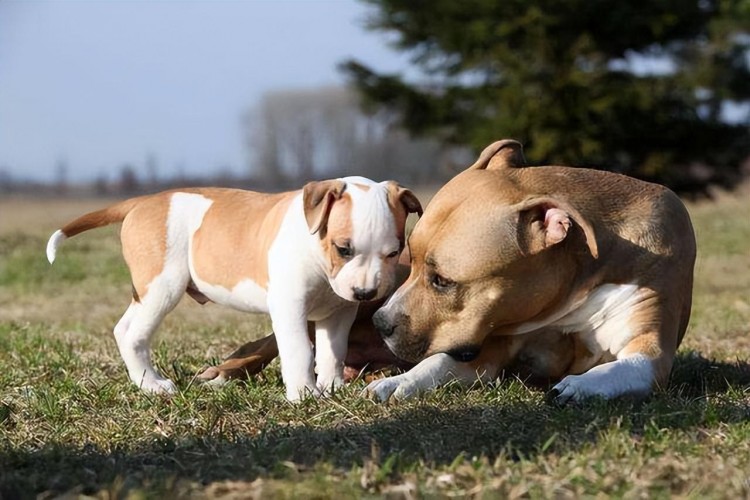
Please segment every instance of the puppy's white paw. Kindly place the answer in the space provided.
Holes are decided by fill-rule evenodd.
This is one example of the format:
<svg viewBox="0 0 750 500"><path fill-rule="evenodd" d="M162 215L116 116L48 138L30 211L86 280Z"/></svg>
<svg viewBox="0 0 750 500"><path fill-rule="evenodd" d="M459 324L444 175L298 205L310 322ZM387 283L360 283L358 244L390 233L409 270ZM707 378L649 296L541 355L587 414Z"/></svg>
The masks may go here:
<svg viewBox="0 0 750 500"><path fill-rule="evenodd" d="M329 396L335 392L335 390L343 386L344 385L344 381L342 376L327 377L323 377L319 376L316 383L316 387L321 396Z"/></svg>
<svg viewBox="0 0 750 500"><path fill-rule="evenodd" d="M159 377L160 378L152 377L145 377L139 382L139 387L144 391L149 393L168 396L176 394L178 390L177 386L171 380Z"/></svg>
<svg viewBox="0 0 750 500"><path fill-rule="evenodd" d="M293 403L299 402L303 399L310 397L319 398L322 394L320 390L313 384L288 386L286 390L286 396L287 400Z"/></svg>
<svg viewBox="0 0 750 500"><path fill-rule="evenodd" d="M370 383L362 392L366 395L370 395L380 401L385 401L392 397L396 399L405 399L413 396L418 393L418 388L415 384L411 383L406 374L402 374L394 376L376 380Z"/></svg>

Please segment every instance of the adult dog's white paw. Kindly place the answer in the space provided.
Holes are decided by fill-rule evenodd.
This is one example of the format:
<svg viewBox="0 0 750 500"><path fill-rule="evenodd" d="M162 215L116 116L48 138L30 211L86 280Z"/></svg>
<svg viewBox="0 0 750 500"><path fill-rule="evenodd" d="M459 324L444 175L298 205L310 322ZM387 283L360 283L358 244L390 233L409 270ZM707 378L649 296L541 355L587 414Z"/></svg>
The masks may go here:
<svg viewBox="0 0 750 500"><path fill-rule="evenodd" d="M214 389L218 389L224 387L228 383L230 379L226 378L223 374L220 373L214 377L209 379L203 378L196 379L203 385L210 387Z"/></svg>
<svg viewBox="0 0 750 500"><path fill-rule="evenodd" d="M625 396L640 398L647 396L650 392L654 377L653 370L650 360L642 355L635 355L630 357L599 365L580 375L568 375L552 388L551 399L558 404L564 404L574 402L579 402L592 397L598 397L609 399Z"/></svg>
<svg viewBox="0 0 750 500"><path fill-rule="evenodd" d="M418 393L418 387L410 381L407 376L408 372L407 373L390 377L379 379L372 382L364 389L363 394L372 396L379 401L385 401L390 398L401 399L405 399L413 396Z"/></svg>
<svg viewBox="0 0 750 500"><path fill-rule="evenodd" d="M598 390L585 382L581 375L568 375L552 388L551 398L554 403L561 405L572 403L580 402L589 397L598 396L607 397L601 390L597 391Z"/></svg>

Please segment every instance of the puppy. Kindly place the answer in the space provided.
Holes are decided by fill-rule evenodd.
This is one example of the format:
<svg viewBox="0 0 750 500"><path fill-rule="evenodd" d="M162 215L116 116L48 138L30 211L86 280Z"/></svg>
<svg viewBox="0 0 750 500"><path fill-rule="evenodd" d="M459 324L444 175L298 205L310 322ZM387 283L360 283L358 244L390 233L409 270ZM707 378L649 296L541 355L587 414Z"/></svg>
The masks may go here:
<svg viewBox="0 0 750 500"><path fill-rule="evenodd" d="M150 361L150 339L160 323L186 293L201 303L211 301L244 311L269 313L277 336L287 399L294 401L308 394L319 395L343 383L343 367L349 331L360 303L380 299L392 291L398 258L404 246L405 221L410 213L423 213L416 195L392 181L378 183L362 177L347 178L308 183L302 190L275 194L216 188L180 189L129 199L72 221L52 235L47 246L48 260L54 262L58 246L67 238L87 230L122 221L121 239L124 257L131 273L133 292L131 304L113 331L131 380L146 392L174 394L176 385L158 373ZM307 331L307 321L315 323L315 360Z"/></svg>

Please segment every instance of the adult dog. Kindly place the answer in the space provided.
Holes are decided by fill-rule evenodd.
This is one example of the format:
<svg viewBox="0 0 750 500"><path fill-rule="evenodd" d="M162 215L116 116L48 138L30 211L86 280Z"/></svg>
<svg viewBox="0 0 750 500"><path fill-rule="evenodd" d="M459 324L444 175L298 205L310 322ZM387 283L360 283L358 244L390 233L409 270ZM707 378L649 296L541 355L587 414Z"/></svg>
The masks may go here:
<svg viewBox="0 0 750 500"><path fill-rule="evenodd" d="M58 245L67 238L87 230L121 221L123 254L131 273L133 288L132 303L114 329L117 344L132 381L147 392L175 393L176 385L158 373L150 361L150 338L164 317L186 293L201 303L211 301L245 311L269 313L277 336L287 399L296 400L307 394L319 395L342 383L348 335L360 302L382 298L394 289L398 257L404 247L405 222L409 213L423 211L414 193L391 181L379 183L360 177L347 178L308 183L302 190L273 194L230 189L207 188L176 190L130 199L72 221L52 235L47 246L48 260L54 262ZM315 356L308 338L307 320L315 322Z"/></svg>
<svg viewBox="0 0 750 500"><path fill-rule="evenodd" d="M411 272L407 280L373 316L374 325L396 356L419 364L404 374L372 382L367 389L379 398L403 397L438 386L451 378L470 383L478 377L492 379L522 352L535 374L566 375L553 389L557 402L577 401L590 397L646 396L656 384L665 384L690 317L696 244L687 209L674 193L662 186L603 171L546 166L525 168L520 143L507 140L491 144L471 167L454 178L438 192L410 236ZM528 349L528 342L541 339L538 351Z"/></svg>

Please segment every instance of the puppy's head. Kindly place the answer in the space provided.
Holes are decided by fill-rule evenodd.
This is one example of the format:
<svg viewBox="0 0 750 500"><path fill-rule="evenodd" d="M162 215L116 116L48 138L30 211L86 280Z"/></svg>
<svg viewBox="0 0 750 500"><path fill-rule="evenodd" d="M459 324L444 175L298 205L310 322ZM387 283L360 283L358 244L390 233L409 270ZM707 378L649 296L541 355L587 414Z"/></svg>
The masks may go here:
<svg viewBox="0 0 750 500"><path fill-rule="evenodd" d="M303 189L303 203L305 215L310 233L318 238L330 284L335 293L346 300L358 302L377 300L390 293L395 285L398 258L404 247L406 219L410 213L422 213L421 205L413 193L392 181L377 183L362 177L348 177L348 178L308 183Z"/></svg>
<svg viewBox="0 0 750 500"><path fill-rule="evenodd" d="M565 299L579 259L595 256L597 251L590 226L575 209L559 198L531 196L523 191L500 169L479 168L475 165L446 184L435 196L410 235L411 275L374 316L374 324L394 354L413 363L435 353L447 353L462 361L470 361L477 356L486 337L491 333L517 333L520 326L539 321ZM489 155L485 163L502 165L504 160ZM513 160L506 149L502 154Z"/></svg>

